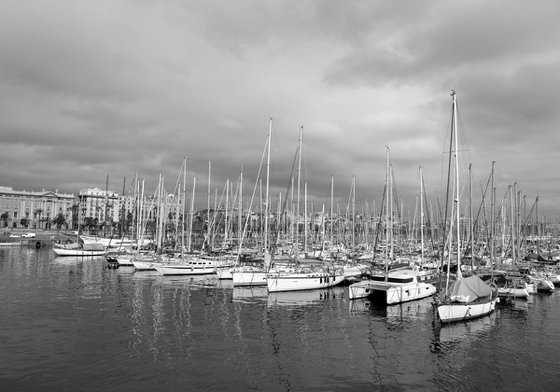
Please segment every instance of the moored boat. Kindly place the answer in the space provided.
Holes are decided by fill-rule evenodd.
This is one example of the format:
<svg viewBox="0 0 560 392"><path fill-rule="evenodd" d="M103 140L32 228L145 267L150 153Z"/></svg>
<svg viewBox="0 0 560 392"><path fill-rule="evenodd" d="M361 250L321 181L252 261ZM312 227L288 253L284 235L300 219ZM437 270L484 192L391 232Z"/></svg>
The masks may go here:
<svg viewBox="0 0 560 392"><path fill-rule="evenodd" d="M317 289L332 287L337 285L344 281L345 277L341 269L315 268L301 267L289 271L282 270L268 273L266 277L266 283L269 292L295 291Z"/></svg>
<svg viewBox="0 0 560 392"><path fill-rule="evenodd" d="M436 294L436 288L431 284L420 281L417 268L409 267L405 267L389 271L387 274L382 274L372 275L369 279L349 285L349 300L370 297L386 304L393 304L425 298Z"/></svg>
<svg viewBox="0 0 560 392"><path fill-rule="evenodd" d="M69 245L54 245L52 249L57 256L96 256L105 255L107 252L104 246L83 244L84 245L76 244L71 244Z"/></svg>
<svg viewBox="0 0 560 392"><path fill-rule="evenodd" d="M153 265L156 271L163 275L194 275L215 274L216 264L214 260L195 257L194 258L186 259L181 261L156 264Z"/></svg>
<svg viewBox="0 0 560 392"><path fill-rule="evenodd" d="M498 295L498 291L486 283L476 275L457 279L450 287L448 297L443 300L439 301L437 308L439 319L443 322L450 322L463 321L480 317L487 315L494 311L496 303L499 301Z"/></svg>

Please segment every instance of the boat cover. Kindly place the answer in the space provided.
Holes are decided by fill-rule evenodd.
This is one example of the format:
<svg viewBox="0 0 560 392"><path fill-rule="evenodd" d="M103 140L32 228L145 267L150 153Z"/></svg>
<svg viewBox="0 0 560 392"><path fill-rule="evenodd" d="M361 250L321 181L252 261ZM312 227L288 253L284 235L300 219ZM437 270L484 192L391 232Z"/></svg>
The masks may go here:
<svg viewBox="0 0 560 392"><path fill-rule="evenodd" d="M450 287L450 300L465 303L471 302L479 298L489 296L492 292L492 288L475 274L474 275L456 280Z"/></svg>

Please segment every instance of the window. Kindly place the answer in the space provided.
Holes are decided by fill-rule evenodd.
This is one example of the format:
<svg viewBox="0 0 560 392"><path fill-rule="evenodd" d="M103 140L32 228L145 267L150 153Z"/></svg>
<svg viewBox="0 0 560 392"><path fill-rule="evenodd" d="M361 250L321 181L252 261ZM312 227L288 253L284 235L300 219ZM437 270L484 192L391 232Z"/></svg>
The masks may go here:
<svg viewBox="0 0 560 392"><path fill-rule="evenodd" d="M16 210L13 214L13 217L16 218L17 218L18 213Z"/></svg>

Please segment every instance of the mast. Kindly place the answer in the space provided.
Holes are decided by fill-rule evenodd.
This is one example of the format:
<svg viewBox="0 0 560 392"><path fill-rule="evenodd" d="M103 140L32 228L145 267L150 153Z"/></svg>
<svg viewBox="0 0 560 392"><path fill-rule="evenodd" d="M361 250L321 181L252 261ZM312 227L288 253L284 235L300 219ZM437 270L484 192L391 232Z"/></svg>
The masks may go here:
<svg viewBox="0 0 560 392"><path fill-rule="evenodd" d="M394 224L393 201L394 203L393 194L393 172L392 163L389 166L389 193L390 197L389 201L390 205L389 214L390 236L390 260L393 261L394 259Z"/></svg>
<svg viewBox="0 0 560 392"><path fill-rule="evenodd" d="M184 257L185 241L185 223L186 205L187 201L186 196L186 168L187 156L185 156L183 164L183 184L182 195L183 199L182 206L182 223L181 232L182 230L181 239L181 257Z"/></svg>
<svg viewBox="0 0 560 392"><path fill-rule="evenodd" d="M419 167L420 181L420 221L421 243L421 265L425 264L424 263L424 223L423 202L423 177L422 166Z"/></svg>
<svg viewBox="0 0 560 392"><path fill-rule="evenodd" d="M209 161L208 170L208 177L207 198L207 245L210 244L210 229L211 231L210 224L210 205L211 185L211 161Z"/></svg>
<svg viewBox="0 0 560 392"><path fill-rule="evenodd" d="M123 236L124 230L123 230L126 218L125 215L125 203L126 199L125 197L125 193L126 175L123 180L122 201L123 199L123 201L120 214L120 220L121 224L119 226L119 237L122 238Z"/></svg>
<svg viewBox="0 0 560 392"><path fill-rule="evenodd" d="M540 255L540 228L539 224L538 205L538 197L537 195L535 202L535 213L536 221L537 241L537 255Z"/></svg>
<svg viewBox="0 0 560 392"><path fill-rule="evenodd" d="M460 226L460 200L459 175L458 144L457 121L457 108L456 95L455 91L452 92L453 102L453 128L455 143L455 178L456 196L455 200L456 208L456 226L457 248L457 277L458 279L462 278L461 267L461 249Z"/></svg>
<svg viewBox="0 0 560 392"><path fill-rule="evenodd" d="M389 214L389 183L390 179L389 172L389 155L390 151L388 146L386 144L386 170L385 187L386 201L385 199L386 204L385 215L385 253L385 279L387 279L388 269L388 256L390 235Z"/></svg>
<svg viewBox="0 0 560 392"><path fill-rule="evenodd" d="M304 249L303 247L304 254L307 254L308 248L308 225L307 218L308 214L307 209L307 181L305 181L304 184L304 215L303 219L304 229Z"/></svg>
<svg viewBox="0 0 560 392"><path fill-rule="evenodd" d="M225 212L224 233L224 240L223 242L225 246L226 246L228 238L228 217L229 197L229 177L226 181L226 191Z"/></svg>
<svg viewBox="0 0 560 392"><path fill-rule="evenodd" d="M193 186L191 199L190 212L189 224L188 237L188 252L192 252L192 230L193 226L194 204L195 197L196 181L196 177L193 177Z"/></svg>
<svg viewBox="0 0 560 392"><path fill-rule="evenodd" d="M511 185L508 185L508 190L510 193L510 231L512 251L512 264L515 265L516 263L516 258L515 239L514 230L515 232L514 217L514 193L513 189Z"/></svg>
<svg viewBox="0 0 560 392"><path fill-rule="evenodd" d="M451 181L451 171L452 159L451 152L453 148L453 126L454 117L452 114L452 131L450 137L449 151L448 168L448 174L446 188L446 192L445 209L443 219L442 233L441 237L442 245L441 258L440 263L441 263L440 267L443 268L444 261L445 255L445 250L447 243L447 222L449 203L449 197ZM446 276L446 296L449 282L450 266L449 261ZM453 89L451 96L453 97L452 110L453 114L455 110L455 92ZM450 259L451 251L451 242L449 242L449 256L448 260ZM450 216L450 221L449 230L451 233L451 222L452 218Z"/></svg>
<svg viewBox="0 0 560 392"><path fill-rule="evenodd" d="M474 231L473 222L472 199L472 165L470 162L468 167L469 173L469 234L471 246L471 270L475 269L474 268Z"/></svg>
<svg viewBox="0 0 560 392"><path fill-rule="evenodd" d="M243 175L243 169L241 169L240 175L239 186L238 207L238 240L240 244L241 242L242 230L242 219L243 215L242 210L243 212L242 203L242 197Z"/></svg>
<svg viewBox="0 0 560 392"><path fill-rule="evenodd" d="M296 230L295 234L296 242L296 259L299 258L299 219L300 197L301 170L302 162L302 148L303 130L303 126L300 126L300 131L298 147L298 167L297 190L296 213Z"/></svg>
<svg viewBox="0 0 560 392"><path fill-rule="evenodd" d="M266 176L265 203L265 210L264 245L264 249L265 265L267 269L270 261L270 256L268 246L268 228L269 206L269 187L270 165L270 151L271 147L272 125L273 120L270 116L269 127L268 139L267 152L267 163Z"/></svg>
<svg viewBox="0 0 560 392"><path fill-rule="evenodd" d="M492 193L491 198L490 227L490 257L492 269L492 271L495 264L495 245L494 241L495 233L495 206L496 190L494 186L494 173L495 161L492 161L491 180L492 181L491 186Z"/></svg>
<svg viewBox="0 0 560 392"><path fill-rule="evenodd" d="M333 198L334 182L334 178L335 177L331 176L330 203L330 237L331 247L334 243L333 234Z"/></svg>
<svg viewBox="0 0 560 392"><path fill-rule="evenodd" d="M355 195L356 189L355 191L356 185L356 181L355 174L352 179L352 248L354 251L355 247Z"/></svg>

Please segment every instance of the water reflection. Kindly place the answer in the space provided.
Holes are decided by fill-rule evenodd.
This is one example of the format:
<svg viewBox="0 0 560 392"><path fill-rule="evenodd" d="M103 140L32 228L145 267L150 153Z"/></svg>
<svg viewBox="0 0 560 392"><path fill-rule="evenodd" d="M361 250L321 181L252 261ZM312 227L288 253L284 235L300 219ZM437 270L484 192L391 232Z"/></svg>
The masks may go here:
<svg viewBox="0 0 560 392"><path fill-rule="evenodd" d="M257 286L253 287L249 286L237 286L232 288L232 298L234 302L240 302L249 304L259 302L263 302L267 299L268 293L267 287L263 286Z"/></svg>
<svg viewBox="0 0 560 392"><path fill-rule="evenodd" d="M308 305L316 305L321 304L324 300L337 298L337 296L343 296L339 289L338 294L335 289L319 289L315 290L296 291L282 292L274 292L268 293L268 298L267 303L269 307L280 306L292 306L294 307Z"/></svg>
<svg viewBox="0 0 560 392"><path fill-rule="evenodd" d="M122 390L161 391L188 389L220 391L351 390L555 390L560 371L556 363L560 341L560 292L549 296L536 295L527 301L498 307L492 315L465 323L438 325L430 299L388 306L378 306L366 300L348 300L346 287L318 290L268 294L266 287L234 287L229 281L219 281L213 276L165 277L153 272L136 272L107 268L104 261L59 260L47 253L17 249L0 253L0 313L2 317L2 385L13 385L12 390L71 390L74 385L87 385L88 391Z"/></svg>
<svg viewBox="0 0 560 392"><path fill-rule="evenodd" d="M476 319L463 322L459 322L448 324L437 323L440 325L435 328L436 334L434 341L437 344L448 344L447 345L455 343L466 345L470 344L473 340L490 331L492 327L496 325L497 313L494 312L489 315Z"/></svg>
<svg viewBox="0 0 560 392"><path fill-rule="evenodd" d="M68 265L80 263L95 262L105 262L106 260L104 256L59 256L53 259L53 263L63 265Z"/></svg>
<svg viewBox="0 0 560 392"><path fill-rule="evenodd" d="M412 320L424 318L431 313L432 307L432 299L428 298L416 301L413 301L390 305L379 304L366 298L364 299L353 300L349 301L349 313L353 316L360 316L367 314L383 318L390 323L399 323L405 320Z"/></svg>

